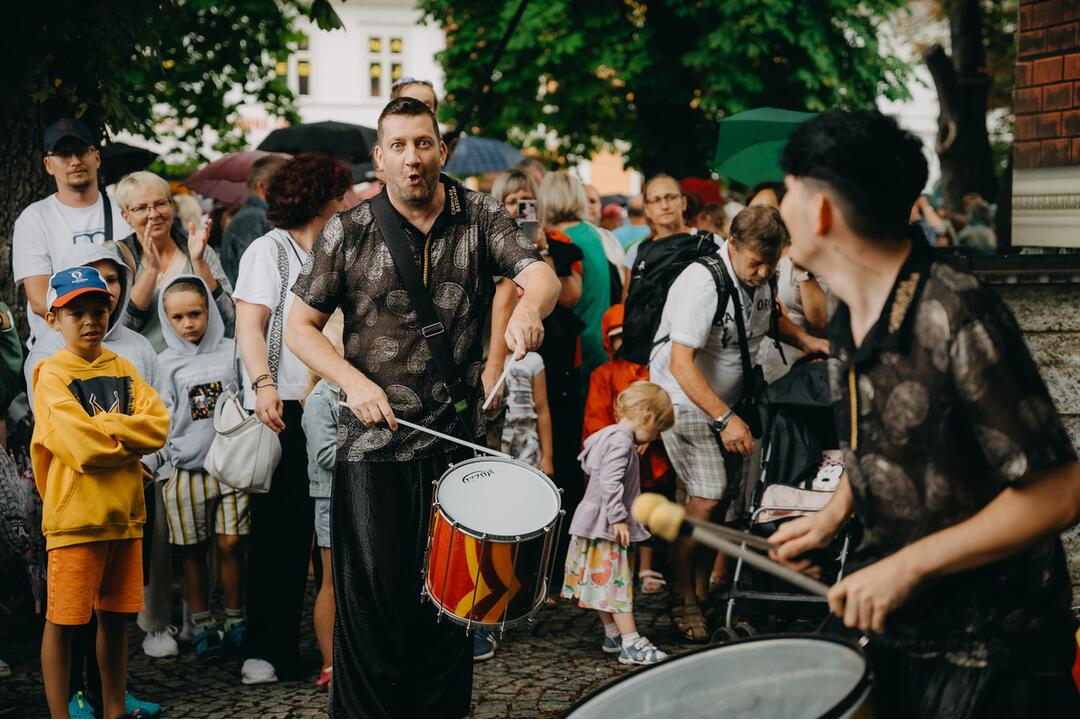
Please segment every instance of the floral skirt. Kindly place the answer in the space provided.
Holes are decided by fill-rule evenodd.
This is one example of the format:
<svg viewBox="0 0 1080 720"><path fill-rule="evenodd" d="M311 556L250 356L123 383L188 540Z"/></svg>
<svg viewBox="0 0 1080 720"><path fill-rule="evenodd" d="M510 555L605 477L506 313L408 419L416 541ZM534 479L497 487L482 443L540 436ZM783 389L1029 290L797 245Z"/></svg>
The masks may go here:
<svg viewBox="0 0 1080 720"><path fill-rule="evenodd" d="M590 539L572 535L567 553L564 582L560 596L569 599L578 598L580 607L612 613L632 612L633 586L633 555L630 548L605 539Z"/></svg>

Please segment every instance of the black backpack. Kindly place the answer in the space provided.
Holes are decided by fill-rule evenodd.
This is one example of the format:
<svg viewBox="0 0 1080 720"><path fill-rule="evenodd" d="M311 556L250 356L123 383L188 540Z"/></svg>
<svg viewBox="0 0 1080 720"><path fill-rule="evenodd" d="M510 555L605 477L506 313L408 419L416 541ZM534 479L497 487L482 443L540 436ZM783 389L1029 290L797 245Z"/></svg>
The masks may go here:
<svg viewBox="0 0 1080 720"><path fill-rule="evenodd" d="M693 235L681 234L658 241L645 241L639 244L639 251L632 270L628 293L625 303L622 344L617 354L619 358L647 366L654 346L654 340L670 287L682 271L691 263L718 251L712 233L698 233ZM717 306L721 312L726 303Z"/></svg>

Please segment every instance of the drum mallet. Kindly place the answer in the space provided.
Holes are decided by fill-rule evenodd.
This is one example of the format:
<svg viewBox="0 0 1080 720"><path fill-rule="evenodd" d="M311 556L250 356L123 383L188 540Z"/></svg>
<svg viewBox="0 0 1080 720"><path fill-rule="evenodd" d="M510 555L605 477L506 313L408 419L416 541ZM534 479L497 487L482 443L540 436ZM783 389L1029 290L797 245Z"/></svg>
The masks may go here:
<svg viewBox="0 0 1080 720"><path fill-rule="evenodd" d="M644 493L633 502L632 513L635 519L644 524L655 534L665 540L672 542L680 535L688 536L699 543L713 548L727 555L740 558L752 566L782 579L812 594L826 596L829 589L827 585L741 546L740 542L767 550L774 546L763 539L701 520L686 517L685 508L655 493Z"/></svg>

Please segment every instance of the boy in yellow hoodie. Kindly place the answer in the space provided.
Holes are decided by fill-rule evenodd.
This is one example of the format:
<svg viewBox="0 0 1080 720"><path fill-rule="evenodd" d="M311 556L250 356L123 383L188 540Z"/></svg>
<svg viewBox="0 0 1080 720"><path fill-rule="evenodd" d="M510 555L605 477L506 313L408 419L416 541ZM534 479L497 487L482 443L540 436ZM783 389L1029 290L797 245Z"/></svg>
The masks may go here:
<svg viewBox="0 0 1080 720"><path fill-rule="evenodd" d="M170 417L156 392L142 380L132 364L101 345L108 327L111 296L106 283L93 267L77 267L58 272L50 278L46 321L63 336L64 348L37 365L33 373L35 426L31 444L31 456L37 488L43 499L42 529L48 552L46 623L42 641L41 660L47 699L52 717L67 717L72 628L87 623L95 610L98 618L98 653L105 718L123 716L127 658L126 615L140 611L143 606L141 540L146 515L141 457L159 450L167 440Z"/></svg>

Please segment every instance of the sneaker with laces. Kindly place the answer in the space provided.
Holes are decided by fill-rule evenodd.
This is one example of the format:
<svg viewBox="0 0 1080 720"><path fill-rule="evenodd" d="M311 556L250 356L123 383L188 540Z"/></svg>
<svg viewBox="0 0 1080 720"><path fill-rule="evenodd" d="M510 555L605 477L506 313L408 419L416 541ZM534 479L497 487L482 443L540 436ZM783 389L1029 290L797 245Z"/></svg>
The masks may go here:
<svg viewBox="0 0 1080 720"><path fill-rule="evenodd" d="M492 633L481 630L475 630L473 636L473 658L475 662L480 662L488 660L494 657L497 645L496 641Z"/></svg>
<svg viewBox="0 0 1080 720"><path fill-rule="evenodd" d="M668 655L657 649L645 636L640 636L631 646L622 646L618 659L619 663L631 665L651 665L666 659Z"/></svg>
<svg viewBox="0 0 1080 720"><path fill-rule="evenodd" d="M96 717L95 710L86 697L83 691L78 691L72 697L69 703L69 718L89 720Z"/></svg>
<svg viewBox="0 0 1080 720"><path fill-rule="evenodd" d="M148 632L142 642L143 651L148 656L156 658L175 656L180 653L176 639L177 630L173 625L159 630Z"/></svg>
<svg viewBox="0 0 1080 720"><path fill-rule="evenodd" d="M267 661L255 658L250 658L244 661L242 668L242 683L247 685L256 684L272 683L278 681L275 669L273 665Z"/></svg>
<svg viewBox="0 0 1080 720"><path fill-rule="evenodd" d="M224 645L227 651L234 653L239 653L243 645L246 633L246 622L240 622L225 630L223 636Z"/></svg>
<svg viewBox="0 0 1080 720"><path fill-rule="evenodd" d="M125 694L125 712L130 717L136 717L155 718L159 716L161 711L161 705L150 701L141 700L135 696L128 690Z"/></svg>
<svg viewBox="0 0 1080 720"><path fill-rule="evenodd" d="M195 635L193 643L196 651L196 658L201 663L212 663L223 659L225 652L221 635L216 626L210 625Z"/></svg>
<svg viewBox="0 0 1080 720"><path fill-rule="evenodd" d="M620 653L622 648L621 635L613 637L609 637L605 636L602 645L602 652L609 654L616 654Z"/></svg>

